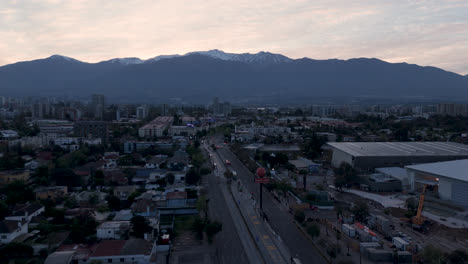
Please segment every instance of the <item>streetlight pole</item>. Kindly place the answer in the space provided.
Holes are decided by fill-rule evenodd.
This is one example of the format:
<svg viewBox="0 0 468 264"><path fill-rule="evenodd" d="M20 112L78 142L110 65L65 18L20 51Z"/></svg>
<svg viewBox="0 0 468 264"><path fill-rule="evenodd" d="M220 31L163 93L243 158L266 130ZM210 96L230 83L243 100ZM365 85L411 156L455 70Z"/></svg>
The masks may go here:
<svg viewBox="0 0 468 264"><path fill-rule="evenodd" d="M259 192L260 200L260 210L262 210L263 199L262 198L263 194L262 196L262 189L263 183L261 183L259 184L260 188L259 186L260 189L259 190L260 194Z"/></svg>

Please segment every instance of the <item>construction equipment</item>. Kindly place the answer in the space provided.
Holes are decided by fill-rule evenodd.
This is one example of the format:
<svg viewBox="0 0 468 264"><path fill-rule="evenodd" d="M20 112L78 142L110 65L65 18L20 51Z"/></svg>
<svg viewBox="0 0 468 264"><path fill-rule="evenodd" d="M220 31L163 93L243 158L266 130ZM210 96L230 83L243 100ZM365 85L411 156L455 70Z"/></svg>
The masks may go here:
<svg viewBox="0 0 468 264"><path fill-rule="evenodd" d="M424 184L422 193L421 194L419 199L419 203L417 213L412 219L412 225L413 229L417 229L420 230L422 229L425 222L425 217L422 216L422 212L424 204L425 194L425 193L427 186L428 185Z"/></svg>

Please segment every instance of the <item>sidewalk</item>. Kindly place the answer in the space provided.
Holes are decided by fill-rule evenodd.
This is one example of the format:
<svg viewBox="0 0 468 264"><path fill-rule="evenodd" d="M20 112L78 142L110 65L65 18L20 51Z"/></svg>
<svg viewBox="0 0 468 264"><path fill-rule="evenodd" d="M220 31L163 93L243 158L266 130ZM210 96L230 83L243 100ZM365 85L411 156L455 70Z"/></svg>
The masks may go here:
<svg viewBox="0 0 468 264"><path fill-rule="evenodd" d="M250 194L238 191L237 183L233 183L231 186L231 192L233 197L236 201L245 220L252 234L254 234L257 245L262 252L263 255L270 259L269 263L288 263L289 256L291 256L287 249L282 242L278 235L276 235L266 221L262 219L259 213L255 207L255 201L251 199ZM241 189L245 190L241 183Z"/></svg>

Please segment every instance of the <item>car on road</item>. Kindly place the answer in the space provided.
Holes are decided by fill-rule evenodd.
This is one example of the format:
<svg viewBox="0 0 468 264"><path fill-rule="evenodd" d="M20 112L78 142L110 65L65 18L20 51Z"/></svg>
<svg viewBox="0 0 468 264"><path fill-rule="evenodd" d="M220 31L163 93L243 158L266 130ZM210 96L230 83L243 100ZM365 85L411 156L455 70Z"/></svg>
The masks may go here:
<svg viewBox="0 0 468 264"><path fill-rule="evenodd" d="M226 165L231 165L230 161L228 160L225 161Z"/></svg>

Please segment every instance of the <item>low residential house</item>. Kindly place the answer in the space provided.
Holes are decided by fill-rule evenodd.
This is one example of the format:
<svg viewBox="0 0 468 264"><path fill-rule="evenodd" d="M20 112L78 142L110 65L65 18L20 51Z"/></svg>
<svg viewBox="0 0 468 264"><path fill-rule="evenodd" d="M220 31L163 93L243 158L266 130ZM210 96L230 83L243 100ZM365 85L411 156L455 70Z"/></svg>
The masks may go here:
<svg viewBox="0 0 468 264"><path fill-rule="evenodd" d="M166 161L167 156L165 157L162 155L156 155L147 161L145 165L145 168L156 169L160 168L160 165Z"/></svg>
<svg viewBox="0 0 468 264"><path fill-rule="evenodd" d="M150 242L143 239L131 239L129 240L104 240L100 242L97 246L95 250L91 255L89 259L91 261L100 261L104 263L124 263L143 264L149 264L152 254L155 254L156 250L153 250L154 244Z"/></svg>
<svg viewBox="0 0 468 264"><path fill-rule="evenodd" d="M100 239L125 239L128 235L130 227L130 222L128 221L108 221L100 224L97 228L97 238Z"/></svg>
<svg viewBox="0 0 468 264"><path fill-rule="evenodd" d="M89 182L89 180L95 171L99 170L100 165L98 163L94 162L90 162L82 166L76 168L72 171L77 175L80 176L84 181L85 182Z"/></svg>
<svg viewBox="0 0 468 264"><path fill-rule="evenodd" d="M172 173L174 176L174 182L178 183L181 182L185 182L185 179L186 173L182 171L168 171L166 175L167 177L167 174Z"/></svg>
<svg viewBox="0 0 468 264"><path fill-rule="evenodd" d="M112 169L110 170L104 170L103 172L104 176L104 180L107 185L127 185L128 183L128 179L123 171L119 169Z"/></svg>
<svg viewBox="0 0 468 264"><path fill-rule="evenodd" d="M50 187L39 187L34 190L35 196L36 194L36 199L41 200L45 200L50 199L55 201L57 199L65 198L68 192L68 190L67 186L52 186Z"/></svg>
<svg viewBox="0 0 468 264"><path fill-rule="evenodd" d="M83 191L75 195L75 198L81 208L93 208L99 204L103 204L107 195L106 193L98 191L93 191L95 192L89 191Z"/></svg>
<svg viewBox="0 0 468 264"><path fill-rule="evenodd" d="M131 207L132 209L133 214L146 217L156 217L158 214L158 209L157 211L158 206L156 202L152 200L144 199L139 199L134 202Z"/></svg>
<svg viewBox="0 0 468 264"><path fill-rule="evenodd" d="M75 252L73 251L62 251L58 252L53 252L52 254L48 255L44 263L45 264L72 264L74 259Z"/></svg>
<svg viewBox="0 0 468 264"><path fill-rule="evenodd" d="M16 205L13 211L9 216L5 217L6 220L24 221L27 223L29 223L33 217L37 216L45 212L45 208L42 204L38 203L30 203L28 204Z"/></svg>
<svg viewBox="0 0 468 264"><path fill-rule="evenodd" d="M137 189L135 185L129 185L125 186L116 186L114 189L114 195L116 195L121 200L128 200L128 198L132 193L136 192Z"/></svg>
<svg viewBox="0 0 468 264"><path fill-rule="evenodd" d="M67 209L65 212L64 217L67 219L72 219L77 217L84 218L95 218L96 220L96 212L91 208L75 208L71 209Z"/></svg>
<svg viewBox="0 0 468 264"><path fill-rule="evenodd" d="M170 158L168 162L168 168L170 168L170 170L181 171L187 170L186 169L189 162L189 155L184 151L179 150L174 153L173 157Z"/></svg>
<svg viewBox="0 0 468 264"><path fill-rule="evenodd" d="M101 161L102 161L102 168L105 169L112 169L117 167L117 162L119 158L120 157L118 152L106 152L103 157Z"/></svg>
<svg viewBox="0 0 468 264"><path fill-rule="evenodd" d="M11 140L19 138L19 133L13 130L0 130L0 140Z"/></svg>
<svg viewBox="0 0 468 264"><path fill-rule="evenodd" d="M153 191L148 191L137 197L132 205L132 212L137 215L148 217L156 217L158 214L158 208L166 206L166 197L163 192Z"/></svg>
<svg viewBox="0 0 468 264"><path fill-rule="evenodd" d="M165 193L176 192L183 192L185 191L187 187L185 183L186 182L177 182L171 185L166 186L165 191L167 192Z"/></svg>
<svg viewBox="0 0 468 264"><path fill-rule="evenodd" d="M154 169L137 169L136 171L135 169L135 174L132 179L132 183L143 185L148 181L149 181L150 175L156 170Z"/></svg>
<svg viewBox="0 0 468 264"><path fill-rule="evenodd" d="M55 158L52 152L50 151L41 151L37 153L36 154L36 158L40 160L49 161L53 161L54 157Z"/></svg>
<svg viewBox="0 0 468 264"><path fill-rule="evenodd" d="M301 157L297 158L299 159L293 160L291 160L288 162L295 166L298 171L305 170L309 173L318 173L320 169L320 165L308 159Z"/></svg>
<svg viewBox="0 0 468 264"><path fill-rule="evenodd" d="M28 170L9 170L11 171L6 171L0 172L0 185L5 185L11 183L15 181L19 181L28 182L30 178L30 171Z"/></svg>
<svg viewBox="0 0 468 264"><path fill-rule="evenodd" d="M56 253L68 252L72 252L72 262L70 263L77 264L85 264L90 262L88 262L90 255L91 257L92 252L94 252L97 246L97 244L90 245L78 244L66 244L59 246L57 250L48 257L49 260L49 257ZM50 262L50 264L55 263L59 264L63 263L67 263L65 262ZM64 253L64 255L68 255L70 253ZM66 257L65 260L67 260ZM47 259L46 262L47 264Z"/></svg>
<svg viewBox="0 0 468 264"><path fill-rule="evenodd" d="M129 221L133 218L133 214L131 209L126 209L128 210L121 210L117 212L116 213L113 219L113 221Z"/></svg>
<svg viewBox="0 0 468 264"><path fill-rule="evenodd" d="M70 151L75 151L79 149L79 139L76 137L59 137L61 138L56 138L54 141L54 145L55 145L63 149Z"/></svg>
<svg viewBox="0 0 468 264"><path fill-rule="evenodd" d="M13 240L21 235L28 233L28 225L26 221L22 220L21 221L15 220L4 220L0 222L0 243L2 244L6 244L12 242Z"/></svg>
<svg viewBox="0 0 468 264"><path fill-rule="evenodd" d="M27 162L24 165L24 169L31 170L29 171L34 171L42 165L36 160L31 160Z"/></svg>
<svg viewBox="0 0 468 264"><path fill-rule="evenodd" d="M175 208L186 207L187 205L187 192L170 192L166 194L166 207L171 208Z"/></svg>

